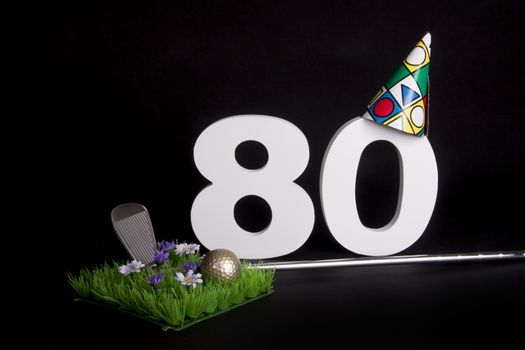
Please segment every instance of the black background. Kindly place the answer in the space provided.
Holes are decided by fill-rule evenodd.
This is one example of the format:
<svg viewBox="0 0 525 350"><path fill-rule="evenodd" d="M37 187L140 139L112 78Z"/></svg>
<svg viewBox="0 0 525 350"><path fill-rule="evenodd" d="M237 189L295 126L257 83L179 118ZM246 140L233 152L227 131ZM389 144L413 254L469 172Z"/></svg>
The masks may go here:
<svg viewBox="0 0 525 350"><path fill-rule="evenodd" d="M461 345L492 340L501 344L517 340L517 324L508 317L523 315L524 267L518 263L391 267L277 273L276 295L180 333L166 333L131 317L72 303L64 272L127 256L111 228L110 211L116 204L138 202L148 207L158 239L196 240L188 217L193 199L207 183L194 166L192 152L197 135L217 119L238 114L265 114L283 118L300 127L310 143L310 163L297 182L310 194L316 209L316 223L308 243L285 259L356 257L333 240L321 216L318 181L322 157L331 137L347 120L362 114L368 101L427 30L432 33L430 135L439 170L439 190L434 214L423 236L402 254L448 253L524 249L525 239L521 227L523 182L524 132L522 85L523 44L519 1L450 2L322 1L273 2L251 1L102 2L81 1L25 9L18 43L22 66L14 89L24 92L18 104L22 121L31 125L37 142L31 161L38 176L34 183L42 191L40 210L50 209L41 240L57 252L49 254L53 264L53 307L62 313L45 340L56 346L81 339L83 345L155 346L156 342L174 346L192 343L223 348L228 345L269 347L288 338L296 342L394 343L403 346ZM369 226L382 226L391 218L396 196L397 163L392 148L382 143L372 145L362 157L358 182L358 199L362 218ZM259 220L257 211L244 210L248 220Z"/></svg>

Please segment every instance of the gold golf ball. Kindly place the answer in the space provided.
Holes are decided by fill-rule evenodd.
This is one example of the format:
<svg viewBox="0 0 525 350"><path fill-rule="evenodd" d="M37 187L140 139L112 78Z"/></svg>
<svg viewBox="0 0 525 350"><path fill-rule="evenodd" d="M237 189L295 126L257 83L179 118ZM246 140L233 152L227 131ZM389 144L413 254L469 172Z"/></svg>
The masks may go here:
<svg viewBox="0 0 525 350"><path fill-rule="evenodd" d="M216 249L207 253L201 263L201 270L205 278L209 278L216 279L223 282L232 282L240 275L241 269L241 264L239 259L232 251L225 249Z"/></svg>

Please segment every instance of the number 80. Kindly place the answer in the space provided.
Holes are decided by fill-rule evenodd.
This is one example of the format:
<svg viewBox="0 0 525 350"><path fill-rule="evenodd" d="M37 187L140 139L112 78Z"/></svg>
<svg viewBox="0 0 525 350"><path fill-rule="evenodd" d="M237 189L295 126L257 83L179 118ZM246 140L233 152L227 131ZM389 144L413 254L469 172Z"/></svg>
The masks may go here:
<svg viewBox="0 0 525 350"><path fill-rule="evenodd" d="M309 149L306 137L295 125L281 118L261 115L240 115L221 119L205 129L197 139L194 149L194 159L199 172L212 183L201 191L195 199L191 211L191 221L194 232L201 243L209 249L226 248L233 250L239 257L249 259L267 259L291 253L303 245L311 233L315 218L314 208L311 198L294 180L300 176L308 164ZM394 254L407 248L421 236L429 221L436 201L438 178L437 166L433 150L426 136L416 137L399 132L359 117L349 121L338 130L328 145L322 164L320 178L321 206L327 226L336 240L347 249L359 254L375 256ZM390 223L379 229L374 229L364 226L359 219L355 197L355 184L360 157L364 149L371 143L380 140L389 141L397 150L400 167L399 197L396 211ZM248 195L256 195L266 200L272 211L272 218L269 226L262 231L254 234L241 228L234 219L234 207L238 200ZM268 152L268 162L264 167L254 170L244 168L235 160L235 150L240 143L251 140L259 142L265 146Z"/></svg>

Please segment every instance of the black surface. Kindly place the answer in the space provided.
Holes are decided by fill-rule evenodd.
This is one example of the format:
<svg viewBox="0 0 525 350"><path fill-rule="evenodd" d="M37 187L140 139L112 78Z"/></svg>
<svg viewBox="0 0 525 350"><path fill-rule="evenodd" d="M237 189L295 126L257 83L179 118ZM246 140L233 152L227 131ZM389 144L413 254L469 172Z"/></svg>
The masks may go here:
<svg viewBox="0 0 525 350"><path fill-rule="evenodd" d="M101 348L117 344L146 348L184 344L248 347L269 347L288 338L299 344L332 344L347 338L349 344L369 341L428 349L432 344L483 345L488 338L501 346L516 342L518 329L511 317L523 315L524 267L520 263L390 267L278 273L274 296L179 334L167 334L139 320L82 305L70 304L72 294L65 281L64 272L114 259L126 259L126 253L111 229L110 210L120 203L137 202L148 207L158 239L195 240L189 217L192 200L208 183L194 167L192 149L198 134L217 119L238 114L267 114L284 118L298 126L309 139L310 164L297 181L311 196L317 213L313 234L304 246L286 259L356 257L334 242L322 218L318 184L322 156L334 132L349 119L362 114L368 101L427 30L432 33L430 136L439 169L439 189L435 212L422 238L401 254L444 253L525 249L522 223L524 138L523 97L523 43L521 10L518 1L425 1L421 3L396 1L306 2L227 1L117 2L74 1L25 7L17 29L17 53L21 58L14 86L17 121L22 122L23 140L36 142L29 157L19 157L32 179L20 187L35 189L21 210L28 214L21 224L39 223L29 234L50 270L42 278L45 305L58 320L37 319L48 343L65 345L69 341ZM375 144L360 163L358 199L362 221L379 228L391 217L397 191L396 168L390 148ZM266 220L248 210L247 220Z"/></svg>
<svg viewBox="0 0 525 350"><path fill-rule="evenodd" d="M81 339L80 346L100 348L149 348L153 347L184 348L193 346L223 349L254 349L285 348L287 343L302 348L309 346L324 347L337 345L352 348L375 348L379 346L420 349L491 347L498 349L522 344L525 280L523 262L413 265L292 271L279 271L276 276L275 294L191 327L181 332L163 332L159 327L134 317L101 307L63 301L62 305L67 308L62 321L55 323L59 328L54 330L50 343L59 346Z"/></svg>

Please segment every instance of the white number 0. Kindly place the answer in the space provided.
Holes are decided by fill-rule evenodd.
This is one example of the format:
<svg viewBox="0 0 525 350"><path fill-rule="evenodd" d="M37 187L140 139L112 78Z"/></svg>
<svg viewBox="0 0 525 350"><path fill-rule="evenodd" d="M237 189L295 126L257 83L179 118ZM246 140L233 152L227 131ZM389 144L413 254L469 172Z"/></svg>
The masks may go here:
<svg viewBox="0 0 525 350"><path fill-rule="evenodd" d="M212 183L198 194L192 206L191 219L193 229L200 242L209 249L226 248L233 250L240 258L255 259L272 258L290 253L299 248L308 238L313 227L315 216L312 200L302 188L293 182L306 168L310 156L306 137L295 125L283 119L259 115L240 115L219 120L204 130L197 140L194 149L194 157L197 168ZM360 254L375 256L393 254L405 249L415 242L422 234L431 217L437 194L437 166L433 151L427 138L406 135L361 118L355 118L343 126L332 139L324 157L320 180L322 208L326 222L335 239L346 248ZM392 221L383 228L375 229L368 228L360 222L355 201L355 183L360 156L367 145L377 140L391 141L398 153L401 168L398 206ZM271 224L261 232L251 233L243 230L234 219L234 206L242 197L255 194L266 200L272 211ZM260 169L251 170L240 167L235 158L235 149L240 143L251 140L262 143L268 151L268 163Z"/></svg>
<svg viewBox="0 0 525 350"><path fill-rule="evenodd" d="M320 182L322 207L326 222L334 238L347 249L359 254L375 256L394 254L408 248L422 235L430 219L436 199L438 181L437 165L433 151L426 136L415 137L362 118L355 118L348 122L335 134L326 151L323 163ZM385 140L394 145L398 154L400 169L399 197L396 211L390 223L380 229L374 229L364 226L359 219L355 198L356 177L360 158L363 151L369 144L378 140Z"/></svg>

